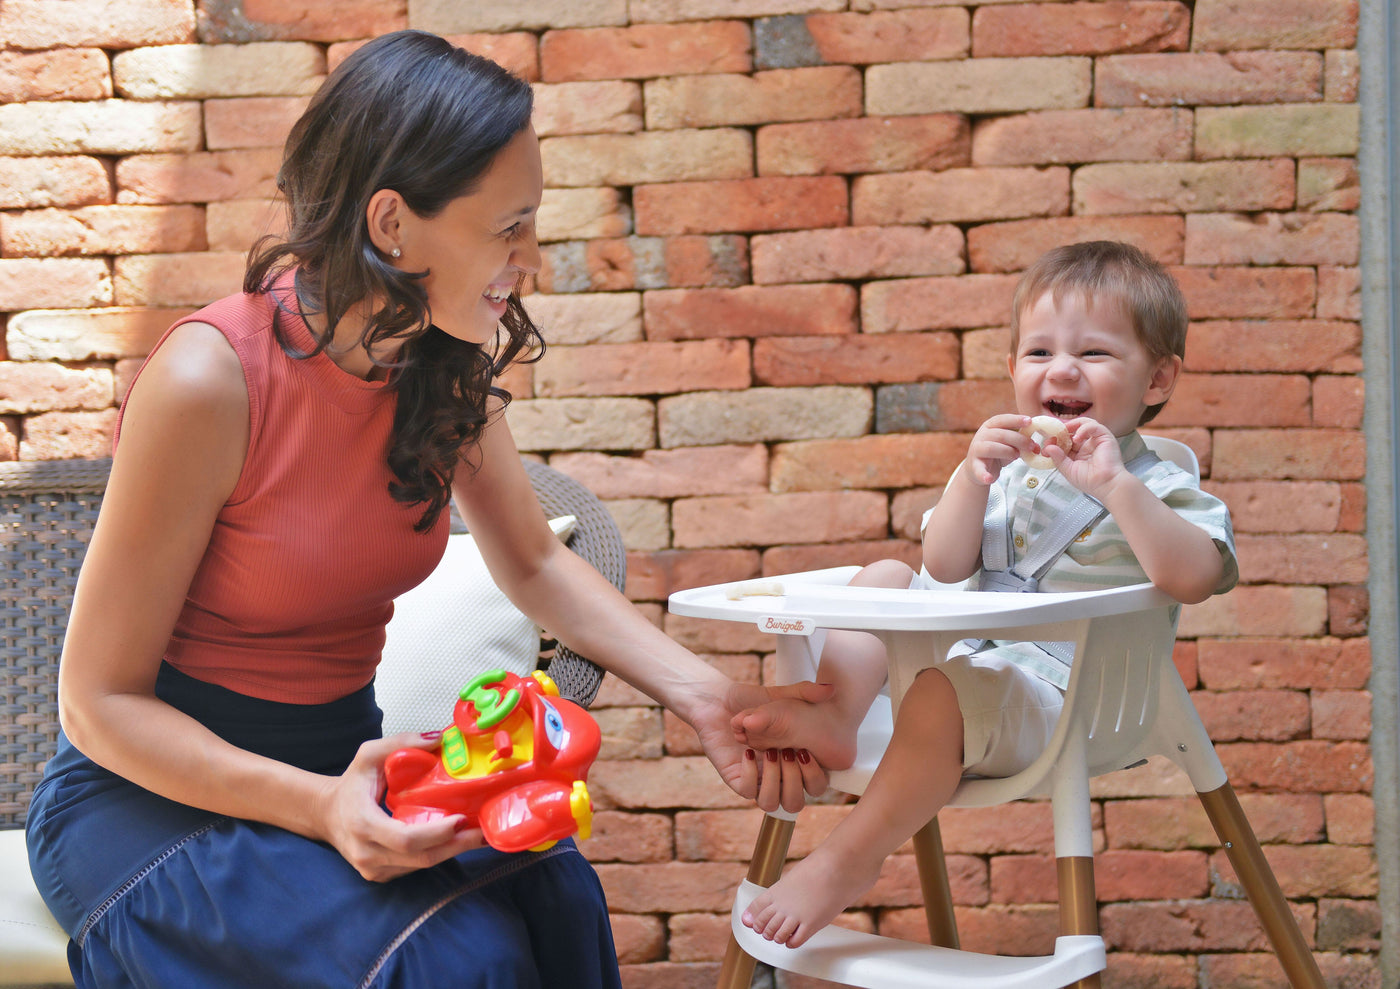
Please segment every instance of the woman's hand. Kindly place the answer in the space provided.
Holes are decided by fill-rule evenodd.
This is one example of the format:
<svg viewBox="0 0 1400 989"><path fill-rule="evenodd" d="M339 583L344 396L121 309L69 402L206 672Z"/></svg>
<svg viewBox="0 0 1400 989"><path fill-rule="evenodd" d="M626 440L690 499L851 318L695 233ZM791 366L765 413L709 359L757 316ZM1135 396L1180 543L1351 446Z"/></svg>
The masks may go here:
<svg viewBox="0 0 1400 989"><path fill-rule="evenodd" d="M405 747L432 748L437 742L412 733L364 742L344 775L328 778L319 802L317 817L323 822L322 835L365 879L381 882L430 866L484 844L479 828L465 828L463 815L454 814L426 823L406 824L388 815L380 805L386 788L382 764L393 751Z"/></svg>
<svg viewBox="0 0 1400 989"><path fill-rule="evenodd" d="M793 698L814 702L828 699L833 691L830 686L808 682L783 686L768 687L731 681L723 694L697 703L691 722L698 734L704 751L726 783L739 795L756 801L760 808L770 812L780 807L793 813L804 805L804 792L815 796L825 791L828 783L826 771L811 756L791 750L758 752L743 745L733 736L732 719L741 711L780 699Z"/></svg>

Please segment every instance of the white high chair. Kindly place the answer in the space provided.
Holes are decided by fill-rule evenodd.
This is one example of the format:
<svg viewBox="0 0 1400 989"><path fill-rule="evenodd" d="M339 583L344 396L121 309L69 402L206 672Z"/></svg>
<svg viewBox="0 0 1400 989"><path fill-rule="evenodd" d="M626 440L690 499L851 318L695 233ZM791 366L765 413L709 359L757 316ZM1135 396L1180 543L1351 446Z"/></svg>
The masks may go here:
<svg viewBox="0 0 1400 989"><path fill-rule="evenodd" d="M1176 602L1150 584L1071 594L970 593L957 590L900 590L847 587L857 566L774 577L785 593L780 597L742 596L743 581L673 593L668 604L675 614L752 622L777 635L779 682L812 679L827 628L870 630L883 640L889 656L889 698L879 697L860 728L855 766L830 776L834 789L861 794L890 739L893 712L916 674L964 637L1075 642L1075 659L1061 717L1047 750L1025 770L1007 779L963 779L949 806L991 806L1031 796L1051 796L1060 898L1060 933L1051 956L1007 957L960 950L936 817L913 838L932 946L828 926L797 949L775 944L742 925L741 914L759 891L779 878L796 817L781 811L765 815L747 879L740 885L732 911L732 934L718 982L720 989L748 989L756 958L775 968L869 989L1045 989L1056 986L1098 987L1106 961L1094 889L1089 777L1137 765L1153 754L1167 757L1187 773L1293 987L1323 988L1322 978L1172 661ZM1200 476L1194 454L1181 443L1154 437L1147 440L1154 451Z"/></svg>

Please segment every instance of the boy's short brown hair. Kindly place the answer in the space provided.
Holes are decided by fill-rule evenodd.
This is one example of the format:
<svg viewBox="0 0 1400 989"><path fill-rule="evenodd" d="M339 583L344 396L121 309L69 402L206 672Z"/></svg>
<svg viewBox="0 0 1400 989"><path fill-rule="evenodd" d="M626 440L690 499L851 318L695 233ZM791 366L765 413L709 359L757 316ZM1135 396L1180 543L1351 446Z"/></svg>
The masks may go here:
<svg viewBox="0 0 1400 989"><path fill-rule="evenodd" d="M1186 302L1178 284L1161 265L1135 246L1115 241L1088 241L1057 247L1043 254L1023 273L1013 296L1011 327L1011 350L1014 355L1019 335L1019 322L1024 313L1048 291L1057 304L1066 294L1081 292L1090 307L1101 304L1120 305L1137 332L1138 338L1154 358L1174 356L1184 357L1188 319ZM1145 423L1155 416L1162 406L1149 407L1141 421Z"/></svg>

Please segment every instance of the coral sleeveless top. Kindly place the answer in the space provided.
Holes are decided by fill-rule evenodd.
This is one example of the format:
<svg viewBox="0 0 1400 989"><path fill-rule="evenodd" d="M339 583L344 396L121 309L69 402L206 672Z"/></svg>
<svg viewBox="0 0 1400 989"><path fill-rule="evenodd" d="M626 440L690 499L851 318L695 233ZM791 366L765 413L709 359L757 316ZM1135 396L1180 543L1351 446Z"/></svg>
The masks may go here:
<svg viewBox="0 0 1400 989"><path fill-rule="evenodd" d="M293 295L288 275L268 293L227 297L181 320L206 322L222 331L241 361L249 396L249 446L240 478L219 515L163 659L191 677L261 699L300 704L326 703L364 687L374 677L394 597L425 579L443 555L448 529L447 512L426 534L412 531L423 507L395 502L387 490L392 477L386 459L396 401L393 390L342 371L325 353L301 360L284 353L273 332L274 313L293 348L304 353L315 344L308 326L294 313Z"/></svg>

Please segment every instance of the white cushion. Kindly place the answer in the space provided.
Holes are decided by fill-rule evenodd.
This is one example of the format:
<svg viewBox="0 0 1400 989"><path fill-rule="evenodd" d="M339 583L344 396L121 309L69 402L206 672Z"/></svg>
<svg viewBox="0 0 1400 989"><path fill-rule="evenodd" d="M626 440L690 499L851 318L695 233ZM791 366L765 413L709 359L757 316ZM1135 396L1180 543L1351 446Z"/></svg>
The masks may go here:
<svg viewBox="0 0 1400 989"><path fill-rule="evenodd" d="M480 671L499 668L525 676L538 665L540 629L508 600L494 583L469 532L449 536L447 550L440 564L424 582L397 598L375 684L377 701L384 712L384 734L440 728L447 724L460 688ZM567 515L549 521L554 532L566 542L574 529L575 516Z"/></svg>
<svg viewBox="0 0 1400 989"><path fill-rule="evenodd" d="M0 831L0 986L32 984L72 984L66 957L68 936L51 916L34 885L30 872L22 829Z"/></svg>

